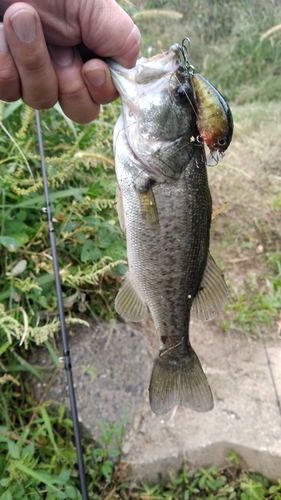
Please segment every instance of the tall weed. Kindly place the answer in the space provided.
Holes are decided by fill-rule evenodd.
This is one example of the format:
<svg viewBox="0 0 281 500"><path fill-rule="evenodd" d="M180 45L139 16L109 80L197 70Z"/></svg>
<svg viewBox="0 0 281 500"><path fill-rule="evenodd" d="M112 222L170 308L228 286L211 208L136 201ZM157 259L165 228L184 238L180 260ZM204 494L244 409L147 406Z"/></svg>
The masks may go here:
<svg viewBox="0 0 281 500"><path fill-rule="evenodd" d="M280 99L281 51L281 31L277 31L267 38L261 40L262 35L269 29L276 25L280 24L281 12L281 5L279 1L264 2L260 0L230 0L226 2L222 0L197 0L193 2L187 2L183 0L161 0L155 1L145 0L138 2L131 0L121 0L121 4L133 17L143 36L142 54L146 56L167 49L171 44L176 42L181 43L182 39L187 36L191 40L190 61L195 67L197 72L201 73L217 87L225 96L229 100L241 103L259 100ZM175 17L175 13L179 14L181 18Z"/></svg>
<svg viewBox="0 0 281 500"><path fill-rule="evenodd" d="M111 141L113 124L120 109L113 106L104 109L99 120L86 126L75 125L55 110L42 112L42 126L50 196L60 264L65 306L70 316L73 309L81 313L88 309L102 315L110 315L113 295L118 277L118 265L124 268L125 246L121 238L115 210L115 180ZM42 212L45 202L43 194L40 163L33 110L19 102L11 104L1 104L2 130L0 145L0 306L0 334L7 333L10 342L14 336L19 339L25 334L25 346L32 337L38 343L42 342L57 329L55 320L57 303L54 281L52 259L46 218Z"/></svg>

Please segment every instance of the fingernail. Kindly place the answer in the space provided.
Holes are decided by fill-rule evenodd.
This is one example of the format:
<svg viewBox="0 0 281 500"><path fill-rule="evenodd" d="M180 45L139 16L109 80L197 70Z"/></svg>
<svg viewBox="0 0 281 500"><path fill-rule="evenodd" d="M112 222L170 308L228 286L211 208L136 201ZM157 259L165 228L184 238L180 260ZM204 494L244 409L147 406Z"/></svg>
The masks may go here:
<svg viewBox="0 0 281 500"><path fill-rule="evenodd" d="M95 87L99 87L103 85L105 83L106 79L106 75L104 70L100 69L93 69L85 72L85 76L89 83L91 85Z"/></svg>
<svg viewBox="0 0 281 500"><path fill-rule="evenodd" d="M0 52L4 53L8 53L9 51L9 47L7 43L5 34L4 27L3 23L0 23Z"/></svg>
<svg viewBox="0 0 281 500"><path fill-rule="evenodd" d="M54 62L58 65L63 67L67 66L71 64L73 60L73 54L74 56L73 49L71 48L62 47L56 46L49 46L49 51L52 58Z"/></svg>
<svg viewBox="0 0 281 500"><path fill-rule="evenodd" d="M25 9L21 9L13 15L10 19L14 32L17 38L22 42L27 44L33 42L36 36L36 19L35 14L33 11Z"/></svg>

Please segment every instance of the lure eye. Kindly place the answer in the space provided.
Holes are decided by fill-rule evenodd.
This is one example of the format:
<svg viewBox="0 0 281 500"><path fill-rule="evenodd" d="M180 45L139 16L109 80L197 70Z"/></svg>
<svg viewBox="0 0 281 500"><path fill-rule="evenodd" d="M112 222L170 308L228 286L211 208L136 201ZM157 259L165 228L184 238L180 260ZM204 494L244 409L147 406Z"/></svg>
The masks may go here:
<svg viewBox="0 0 281 500"><path fill-rule="evenodd" d="M225 137L220 137L217 141L216 145L217 143L217 145L223 147L221 146L225 146L227 145L227 141Z"/></svg>

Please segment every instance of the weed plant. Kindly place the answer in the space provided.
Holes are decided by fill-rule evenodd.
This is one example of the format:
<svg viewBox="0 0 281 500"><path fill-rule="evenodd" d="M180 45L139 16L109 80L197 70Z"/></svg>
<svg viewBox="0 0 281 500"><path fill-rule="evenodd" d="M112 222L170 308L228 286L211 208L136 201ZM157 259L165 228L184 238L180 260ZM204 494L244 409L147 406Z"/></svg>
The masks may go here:
<svg viewBox="0 0 281 500"><path fill-rule="evenodd" d="M112 131L119 109L113 106L105 109L99 120L84 127L75 125L60 114L57 109L42 113L42 126L50 195L64 295L64 304L71 322L71 310L75 308L82 313L86 310L107 317L112 314L112 295L115 291L118 274L124 272L125 245L121 238L115 210L115 179L112 152ZM33 110L18 102L2 106L2 130L0 148L1 161L0 168L1 229L0 234L0 332L6 333L10 342L15 335L19 340L24 336L25 346L31 338L39 345L58 329L56 318L57 299L55 290L51 252L46 218L41 210L44 204L38 147Z"/></svg>

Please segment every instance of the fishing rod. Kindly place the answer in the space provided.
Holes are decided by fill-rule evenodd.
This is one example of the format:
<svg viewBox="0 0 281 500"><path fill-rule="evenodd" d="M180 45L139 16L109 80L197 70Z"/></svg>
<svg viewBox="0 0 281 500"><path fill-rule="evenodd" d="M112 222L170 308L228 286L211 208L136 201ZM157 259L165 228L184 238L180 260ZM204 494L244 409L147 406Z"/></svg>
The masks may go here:
<svg viewBox="0 0 281 500"><path fill-rule="evenodd" d="M61 358L64 362L67 377L71 410L74 429L74 435L77 455L82 497L83 500L88 500L88 496L85 472L81 442L75 393L73 383L71 361L66 328L62 294L59 266L57 253L56 242L49 196L47 177L45 162L39 111L35 109L38 140L41 162L42 175L46 206L41 210L47 215L50 241L53 260L54 273L58 303L58 308L61 330L61 334L63 349L63 358Z"/></svg>

